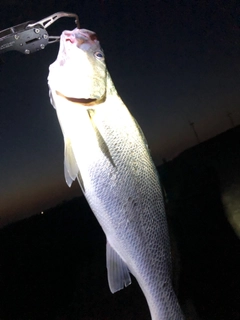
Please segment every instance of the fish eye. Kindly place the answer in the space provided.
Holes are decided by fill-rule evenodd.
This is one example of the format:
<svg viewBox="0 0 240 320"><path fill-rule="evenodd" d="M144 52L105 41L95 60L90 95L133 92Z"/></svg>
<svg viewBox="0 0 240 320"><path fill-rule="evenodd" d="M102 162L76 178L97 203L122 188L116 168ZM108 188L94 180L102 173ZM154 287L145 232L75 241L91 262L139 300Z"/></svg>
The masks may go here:
<svg viewBox="0 0 240 320"><path fill-rule="evenodd" d="M102 52L100 51L96 51L94 54L96 58L103 60L104 60L104 56Z"/></svg>

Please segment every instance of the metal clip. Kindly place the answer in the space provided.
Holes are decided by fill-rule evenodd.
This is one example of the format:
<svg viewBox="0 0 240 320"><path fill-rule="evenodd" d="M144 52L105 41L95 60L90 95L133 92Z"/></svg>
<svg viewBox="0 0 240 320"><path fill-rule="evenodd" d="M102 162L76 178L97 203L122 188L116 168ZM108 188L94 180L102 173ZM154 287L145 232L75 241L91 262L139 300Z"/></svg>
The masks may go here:
<svg viewBox="0 0 240 320"><path fill-rule="evenodd" d="M41 25L45 30L47 28L57 20L60 18L65 17L75 17L75 22L78 28L80 29L80 24L78 16L76 14L63 12L58 12L56 13L51 15L37 22L29 24L28 27L31 28L37 25Z"/></svg>
<svg viewBox="0 0 240 320"><path fill-rule="evenodd" d="M58 12L36 22L30 21L20 24L4 30L0 32L0 53L14 50L19 51L23 53L28 54L38 51L45 48L47 44L50 44L59 41L60 37L58 36L49 36L46 28L48 27L60 18L65 17L75 17L75 21L78 29L80 26L79 19L77 15L72 13Z"/></svg>

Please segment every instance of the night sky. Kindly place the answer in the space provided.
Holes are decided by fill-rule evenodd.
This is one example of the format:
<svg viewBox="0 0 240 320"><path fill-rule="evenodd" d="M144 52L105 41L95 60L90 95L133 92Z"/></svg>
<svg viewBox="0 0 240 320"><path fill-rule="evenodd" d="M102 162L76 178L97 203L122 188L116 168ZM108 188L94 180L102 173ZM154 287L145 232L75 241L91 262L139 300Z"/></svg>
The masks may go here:
<svg viewBox="0 0 240 320"><path fill-rule="evenodd" d="M240 8L239 1L189 1L174 1L134 0L130 1L102 0L57 1L53 0L28 1L2 0L1 4L0 21L0 30L31 20L38 20L58 11L78 13L81 27L95 31L98 35L106 56L109 71L120 95L144 131L155 163L160 164L163 158L172 159L185 149L196 144L197 140L189 123L194 123L200 142L210 138L240 123ZM58 51L58 44L51 44L42 51L28 56L15 52L6 53L1 56L0 69L0 226L30 214L37 213L82 193L76 182L70 190L65 183L63 171L63 142L62 135L55 112L49 101L47 81L48 67L56 58ZM58 21L48 29L49 35L59 35L63 30L75 28L74 19L65 18Z"/></svg>

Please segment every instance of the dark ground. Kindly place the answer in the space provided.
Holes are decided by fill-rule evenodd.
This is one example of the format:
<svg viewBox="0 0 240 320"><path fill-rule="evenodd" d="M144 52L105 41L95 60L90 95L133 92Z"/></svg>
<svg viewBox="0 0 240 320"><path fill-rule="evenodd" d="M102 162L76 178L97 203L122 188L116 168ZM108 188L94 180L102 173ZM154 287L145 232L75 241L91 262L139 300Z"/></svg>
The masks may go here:
<svg viewBox="0 0 240 320"><path fill-rule="evenodd" d="M105 261L105 237L94 216L83 198L76 198L45 212L3 228L0 232L0 320L73 320L77 319L88 320L123 320L146 320L150 318L145 300L134 278L132 285L113 296L108 289ZM174 269L174 283L180 302L188 320L240 320L240 245L239 240L227 220L221 197L224 188L234 182L240 186L240 126L184 152L172 161L164 164L159 169L161 180L166 193L166 205L172 242Z"/></svg>

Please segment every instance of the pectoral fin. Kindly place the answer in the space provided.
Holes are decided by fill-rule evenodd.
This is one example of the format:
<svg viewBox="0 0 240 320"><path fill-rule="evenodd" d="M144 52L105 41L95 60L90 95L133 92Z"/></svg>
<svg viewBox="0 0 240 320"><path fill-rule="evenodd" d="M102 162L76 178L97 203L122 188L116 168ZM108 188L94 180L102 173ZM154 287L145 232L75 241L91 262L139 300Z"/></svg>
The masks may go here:
<svg viewBox="0 0 240 320"><path fill-rule="evenodd" d="M76 178L77 178L81 188L84 192L84 186L82 178L76 161L72 148L70 140L64 137L65 146L64 157L64 173L66 182L70 188L72 183Z"/></svg>
<svg viewBox="0 0 240 320"><path fill-rule="evenodd" d="M115 168L115 165L108 147L96 124L94 121L94 115L95 111L92 109L88 109L87 111L92 125L95 132L98 143L99 146L102 152L105 156L110 162Z"/></svg>
<svg viewBox="0 0 240 320"><path fill-rule="evenodd" d="M111 246L107 241L107 243L106 252L108 277L108 281L111 293L116 293L114 292L118 291L131 284L131 279L130 274L128 268L126 264L121 258L118 254Z"/></svg>
<svg viewBox="0 0 240 320"><path fill-rule="evenodd" d="M140 126L135 118L132 119L136 122L135 123L140 135L144 142L146 147L148 148L148 144L144 134Z"/></svg>

